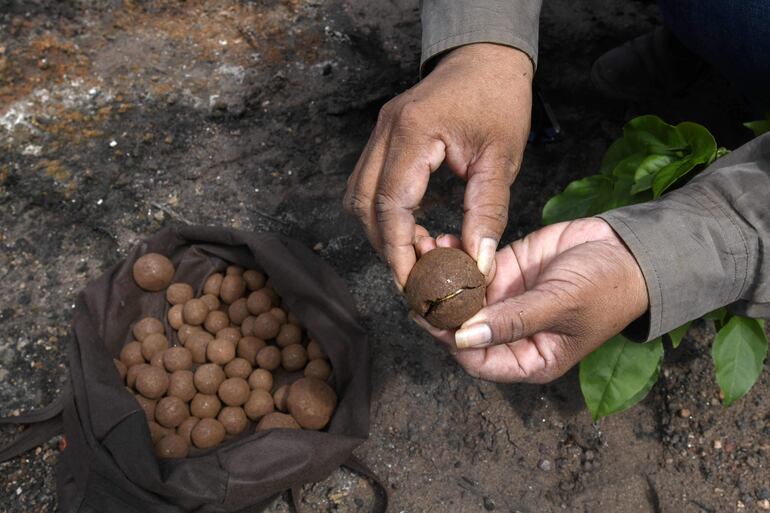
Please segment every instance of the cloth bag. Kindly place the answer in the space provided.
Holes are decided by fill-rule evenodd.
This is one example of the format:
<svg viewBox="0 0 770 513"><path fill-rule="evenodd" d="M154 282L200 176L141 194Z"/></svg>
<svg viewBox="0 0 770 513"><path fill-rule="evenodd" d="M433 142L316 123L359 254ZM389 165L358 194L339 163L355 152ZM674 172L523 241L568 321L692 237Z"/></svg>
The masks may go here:
<svg viewBox="0 0 770 513"><path fill-rule="evenodd" d="M278 235L198 226L167 227L135 248L128 257L88 285L78 297L69 349L70 382L64 393L52 404L29 415L0 419L2 423L31 424L14 442L0 452L0 462L15 456L64 431L67 448L61 453L57 473L60 511L153 513L202 512L260 512L279 494L292 488L295 506L298 485L321 480L343 464L377 480L351 452L368 437L370 388L368 342L351 297L342 279L318 256L298 242ZM141 290L132 279L132 267L137 258L150 251L168 256L177 268L174 280L190 283L199 294L206 278L231 263L265 272L288 307L326 351L334 371L330 381L338 396L338 406L325 432L281 429L255 433L252 429L233 440L183 459L159 460L155 457L143 410L122 383L112 361L131 338L130 325L149 314L166 321L167 304L164 291L152 293ZM379 505L385 511L387 497Z"/></svg>

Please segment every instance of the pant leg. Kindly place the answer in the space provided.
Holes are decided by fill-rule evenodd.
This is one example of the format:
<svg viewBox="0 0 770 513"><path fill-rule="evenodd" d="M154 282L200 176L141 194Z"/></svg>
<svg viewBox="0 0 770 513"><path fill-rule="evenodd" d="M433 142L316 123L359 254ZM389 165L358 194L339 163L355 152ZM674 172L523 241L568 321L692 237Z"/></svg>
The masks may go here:
<svg viewBox="0 0 770 513"><path fill-rule="evenodd" d="M660 5L665 24L690 50L710 63L730 80L746 97L759 117L770 112L770 0L661 0Z"/></svg>

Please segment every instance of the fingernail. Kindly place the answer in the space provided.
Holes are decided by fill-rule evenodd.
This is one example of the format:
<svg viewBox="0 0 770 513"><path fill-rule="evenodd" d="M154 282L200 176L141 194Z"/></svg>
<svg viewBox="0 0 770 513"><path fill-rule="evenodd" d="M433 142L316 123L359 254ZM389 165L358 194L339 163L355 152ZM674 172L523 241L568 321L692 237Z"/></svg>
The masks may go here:
<svg viewBox="0 0 770 513"><path fill-rule="evenodd" d="M463 349L484 346L488 345L492 339L492 334L490 326L486 323L482 323L469 326L458 330L455 335L455 341L458 349Z"/></svg>
<svg viewBox="0 0 770 513"><path fill-rule="evenodd" d="M481 273L487 276L491 270L497 247L497 240L490 238L483 238L480 242L477 258L477 265Z"/></svg>
<svg viewBox="0 0 770 513"><path fill-rule="evenodd" d="M430 330L430 324L423 317L416 314L411 310L407 316L416 324L422 328L426 330Z"/></svg>
<svg viewBox="0 0 770 513"><path fill-rule="evenodd" d="M402 285L400 283L395 273L392 273L392 277L394 284L399 292L399 293L403 294L404 293L404 289Z"/></svg>

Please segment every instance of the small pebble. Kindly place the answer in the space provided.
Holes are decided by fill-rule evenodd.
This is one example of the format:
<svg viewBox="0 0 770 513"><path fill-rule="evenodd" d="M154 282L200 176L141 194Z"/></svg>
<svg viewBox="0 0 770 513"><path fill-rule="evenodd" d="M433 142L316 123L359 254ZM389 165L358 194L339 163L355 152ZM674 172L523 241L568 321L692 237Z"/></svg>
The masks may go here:
<svg viewBox="0 0 770 513"><path fill-rule="evenodd" d="M538 468L543 471L546 472L550 471L552 466L550 460L546 459L542 459L538 464Z"/></svg>
<svg viewBox="0 0 770 513"><path fill-rule="evenodd" d="M690 410L686 408L682 408L679 412L680 417L685 418L689 418L691 414Z"/></svg>

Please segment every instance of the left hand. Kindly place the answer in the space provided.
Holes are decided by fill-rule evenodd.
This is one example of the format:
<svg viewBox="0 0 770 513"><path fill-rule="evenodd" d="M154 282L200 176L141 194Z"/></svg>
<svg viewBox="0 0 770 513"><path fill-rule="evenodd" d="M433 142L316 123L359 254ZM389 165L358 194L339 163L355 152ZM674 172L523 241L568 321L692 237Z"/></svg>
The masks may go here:
<svg viewBox="0 0 770 513"><path fill-rule="evenodd" d="M496 273L487 288L485 307L456 331L438 330L422 318L411 314L415 321L448 347L460 365L472 376L495 382L522 382L545 383L559 377L583 358L643 314L648 309L648 295L643 275L634 257L607 223L599 218L586 218L545 227L501 249L496 256ZM435 241L427 237L417 242L417 253L424 253L437 245L459 247L460 241L454 236L444 236Z"/></svg>

